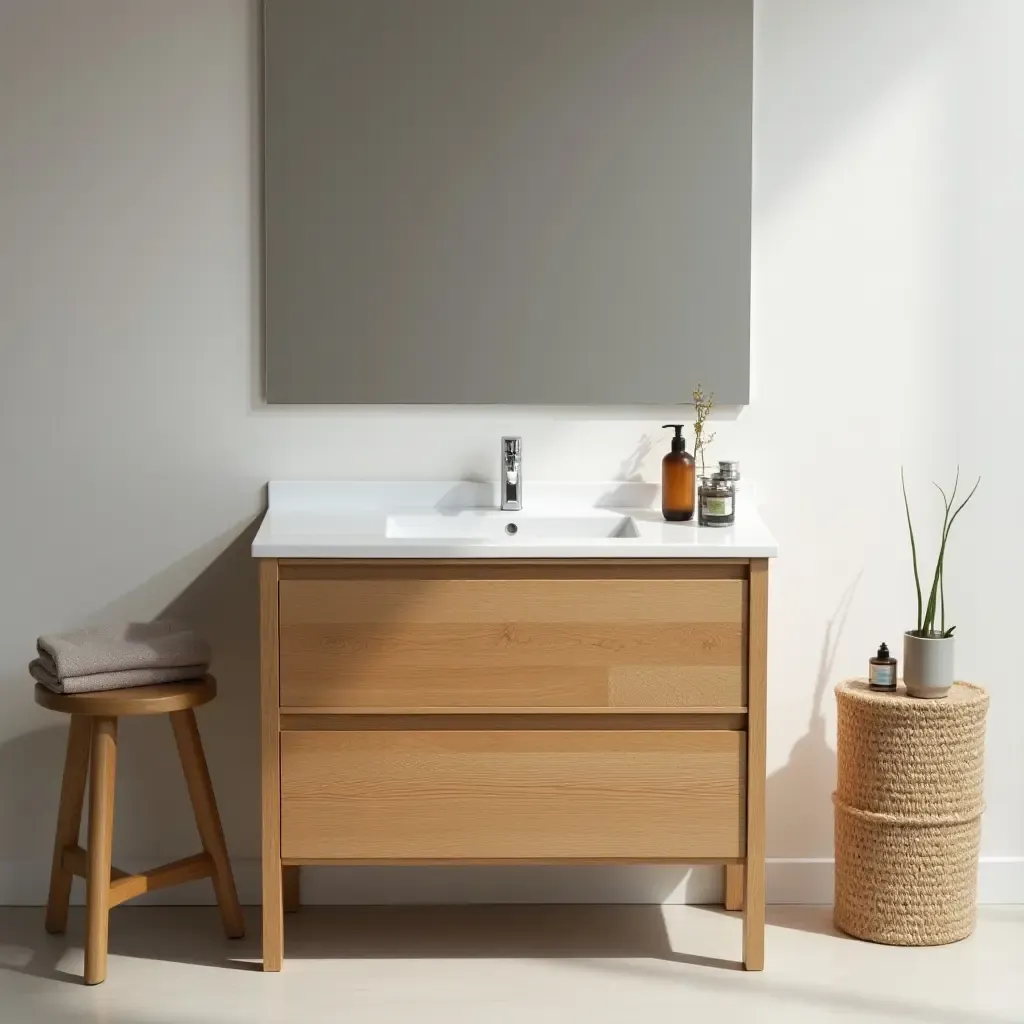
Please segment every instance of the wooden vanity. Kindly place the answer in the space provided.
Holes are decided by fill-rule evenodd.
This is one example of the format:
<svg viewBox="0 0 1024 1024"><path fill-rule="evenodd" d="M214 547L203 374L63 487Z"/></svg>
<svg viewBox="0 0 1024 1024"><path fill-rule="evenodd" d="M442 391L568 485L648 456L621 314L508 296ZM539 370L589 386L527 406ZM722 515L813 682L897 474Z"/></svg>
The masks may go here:
<svg viewBox="0 0 1024 1024"><path fill-rule="evenodd" d="M744 910L742 959L748 971L763 969L765 908L764 825L766 658L768 560L764 558L344 558L260 558L262 682L263 970L281 970L285 903L297 904L300 865L403 864L671 863L725 865L727 907Z"/></svg>

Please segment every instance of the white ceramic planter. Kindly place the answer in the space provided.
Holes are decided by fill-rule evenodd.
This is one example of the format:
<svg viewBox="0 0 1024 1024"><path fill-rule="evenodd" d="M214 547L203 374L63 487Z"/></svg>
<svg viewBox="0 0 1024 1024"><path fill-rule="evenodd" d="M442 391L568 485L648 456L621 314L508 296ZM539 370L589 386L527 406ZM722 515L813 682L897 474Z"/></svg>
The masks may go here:
<svg viewBox="0 0 1024 1024"><path fill-rule="evenodd" d="M918 637L907 631L904 635L903 678L908 693L911 697L930 699L946 697L954 682L954 653L955 639L951 637Z"/></svg>

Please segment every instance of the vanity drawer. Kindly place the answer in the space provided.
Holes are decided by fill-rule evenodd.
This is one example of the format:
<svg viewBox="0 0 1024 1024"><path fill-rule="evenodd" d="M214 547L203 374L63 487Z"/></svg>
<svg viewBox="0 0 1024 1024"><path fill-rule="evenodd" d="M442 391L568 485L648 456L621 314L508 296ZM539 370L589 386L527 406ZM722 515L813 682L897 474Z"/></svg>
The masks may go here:
<svg viewBox="0 0 1024 1024"><path fill-rule="evenodd" d="M745 854L745 732L444 730L440 731L286 731L281 734L281 856L286 860L356 860L374 861L619 859L636 860L731 859Z"/></svg>
<svg viewBox="0 0 1024 1024"><path fill-rule="evenodd" d="M746 705L746 581L742 579L401 578L282 579L279 590L280 638L280 701L284 707L401 710L478 708L484 710L560 709L601 710L706 707L738 708Z"/></svg>

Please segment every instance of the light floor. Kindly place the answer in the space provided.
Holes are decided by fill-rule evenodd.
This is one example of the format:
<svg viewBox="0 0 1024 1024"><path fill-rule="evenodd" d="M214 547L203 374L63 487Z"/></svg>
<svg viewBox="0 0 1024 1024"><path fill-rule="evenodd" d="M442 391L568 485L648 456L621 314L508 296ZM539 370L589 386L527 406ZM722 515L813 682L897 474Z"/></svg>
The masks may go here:
<svg viewBox="0 0 1024 1024"><path fill-rule="evenodd" d="M258 908L247 909L251 937L234 943L223 940L214 908L118 908L112 915L108 982L90 989L80 984L82 917L75 909L67 937L46 936L40 908L0 908L0 1023L5 1024L205 1024L430 1022L488 1024L571 1022L582 1024L706 1024L847 1021L863 1024L999 1024L1024 1021L1024 907L982 908L976 935L961 944L929 949L891 948L853 941L833 931L830 908L769 907L766 972L750 975L738 969L740 918L711 907L515 907L477 908L307 908L287 919L285 972L273 976L258 972Z"/></svg>

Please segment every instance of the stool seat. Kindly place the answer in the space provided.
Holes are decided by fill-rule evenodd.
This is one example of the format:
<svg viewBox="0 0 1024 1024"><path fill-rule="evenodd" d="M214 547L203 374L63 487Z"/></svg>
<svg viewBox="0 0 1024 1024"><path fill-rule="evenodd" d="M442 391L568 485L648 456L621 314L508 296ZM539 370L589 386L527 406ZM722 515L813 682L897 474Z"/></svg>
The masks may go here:
<svg viewBox="0 0 1024 1024"><path fill-rule="evenodd" d="M109 909L123 902L157 889L207 877L212 880L226 935L231 939L244 935L244 921L226 849L223 831L193 709L212 700L216 693L216 679L209 675L196 680L86 693L59 694L39 684L35 688L35 701L42 706L71 716L54 848L45 926L52 935L65 932L73 876L86 878L85 982L92 985L106 978ZM137 874L129 874L111 865L118 727L118 718L159 714L168 715L202 845L202 852ZM88 849L78 845L87 779L89 786Z"/></svg>
<svg viewBox="0 0 1024 1024"><path fill-rule="evenodd" d="M38 682L35 686L35 702L48 709L74 715L113 717L164 714L197 707L211 701L216 695L216 682L213 676L207 675L201 679L170 683L160 683L128 688L68 694L57 693Z"/></svg>

